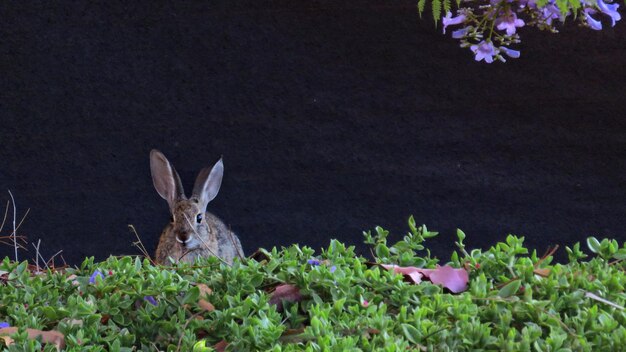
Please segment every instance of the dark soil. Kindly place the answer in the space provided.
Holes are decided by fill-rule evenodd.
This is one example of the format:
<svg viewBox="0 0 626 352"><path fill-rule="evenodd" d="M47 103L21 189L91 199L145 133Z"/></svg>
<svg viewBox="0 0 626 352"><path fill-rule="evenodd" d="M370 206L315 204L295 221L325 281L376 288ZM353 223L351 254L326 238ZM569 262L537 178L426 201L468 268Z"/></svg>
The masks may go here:
<svg viewBox="0 0 626 352"><path fill-rule="evenodd" d="M528 28L522 30L522 57L503 64L475 63L470 53L426 19L420 21L413 1L362 1L323 1L205 1L158 5L154 2L5 2L0 5L0 200L7 200L9 188L17 198L18 215L32 209L20 232L33 241L42 240L42 256L49 257L60 249L68 263L77 264L86 256L137 254L127 224L133 224L151 253L168 218L167 204L153 190L147 157L151 148L161 149L176 166L189 192L197 171L223 156L226 169L222 191L209 207L239 234L245 250L298 243L319 248L335 237L363 248L361 231L380 225L402 235L409 214L442 234L430 243L437 255L449 256L457 226L467 233L469 246L489 246L509 233L526 236L529 246L542 252L551 244L570 245L591 235L626 240L626 23L598 32L568 24L558 36ZM0 255L10 255L13 249L2 246ZM22 258L33 257L32 248Z"/></svg>

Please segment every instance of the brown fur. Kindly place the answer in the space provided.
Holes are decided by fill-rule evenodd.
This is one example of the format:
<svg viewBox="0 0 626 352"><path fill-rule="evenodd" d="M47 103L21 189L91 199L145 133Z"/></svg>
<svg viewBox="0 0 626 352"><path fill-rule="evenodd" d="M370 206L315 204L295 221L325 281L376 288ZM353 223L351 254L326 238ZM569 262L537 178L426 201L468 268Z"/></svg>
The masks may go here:
<svg viewBox="0 0 626 352"><path fill-rule="evenodd" d="M237 236L231 231L226 226L219 218L207 211L202 223L197 226L192 226L185 220L179 221L181 216L177 217L175 221L167 225L161 235L159 243L156 252L156 261L160 264L166 264L172 262L181 262L193 263L196 258L206 257L216 255L226 262L232 264L233 259L243 254L240 242ZM194 233L194 227L204 241L204 243L200 242L198 247L194 248L188 248L176 241L172 233L183 232L189 232ZM182 210L186 206L182 206L179 215L186 214L196 214L195 212ZM191 223L195 225L195 215L193 215Z"/></svg>
<svg viewBox="0 0 626 352"><path fill-rule="evenodd" d="M168 201L172 215L172 221L163 229L156 252L156 263L161 264L167 264L181 262L193 263L197 258L217 256L227 263L232 264L233 259L244 254L238 237L216 216L204 210L207 204L217 193L221 180L221 171L213 173L213 170L205 169L200 172L194 188L194 193L189 200L185 196L177 173L161 153L154 150L151 154L151 166L155 187L159 193ZM213 169L224 170L220 160ZM203 214L201 222L197 222L198 214Z"/></svg>

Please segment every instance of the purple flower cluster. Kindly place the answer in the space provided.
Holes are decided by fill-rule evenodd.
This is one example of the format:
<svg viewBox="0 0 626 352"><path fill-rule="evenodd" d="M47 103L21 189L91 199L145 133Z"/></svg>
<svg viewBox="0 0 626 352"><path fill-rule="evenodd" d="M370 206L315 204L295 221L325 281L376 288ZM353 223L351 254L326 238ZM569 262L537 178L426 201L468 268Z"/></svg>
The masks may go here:
<svg viewBox="0 0 626 352"><path fill-rule="evenodd" d="M602 24L600 20L595 18L599 15L604 15L610 18L612 27L622 18L618 11L619 5L613 2L606 3L613 0L573 0L581 2L579 7L571 2L562 2L555 0L490 0L485 4L467 1L457 10L455 15L448 11L442 19L443 34L451 26L462 26L452 32L451 36L461 41L461 47L468 48L474 53L475 60L490 63L496 60L506 62L506 57L513 58L520 58L520 51L508 48L512 45L520 43L518 29L527 26L534 26L543 30L557 31L554 26L557 21L563 23L568 16L572 16L586 26L595 30L602 30Z"/></svg>

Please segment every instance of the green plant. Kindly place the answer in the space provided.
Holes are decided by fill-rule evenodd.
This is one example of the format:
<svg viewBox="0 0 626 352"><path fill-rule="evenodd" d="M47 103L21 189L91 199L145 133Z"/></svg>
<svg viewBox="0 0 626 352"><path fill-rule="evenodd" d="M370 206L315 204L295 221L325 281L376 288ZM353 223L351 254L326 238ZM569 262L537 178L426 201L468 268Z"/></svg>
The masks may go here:
<svg viewBox="0 0 626 352"><path fill-rule="evenodd" d="M59 347L68 351L210 351L214 350L323 351L403 351L409 349L430 351L620 351L626 343L624 247L611 240L588 240L590 250L597 254L586 261L578 243L567 249L570 262L553 264L550 256L541 256L524 247L523 238L512 236L486 250L464 248L464 232L458 231L457 250L446 264L469 272L468 290L455 294L427 280L418 284L376 263L433 268L440 262L429 254L424 242L436 235L410 218L408 235L390 244L393 235L381 228L365 234L365 241L372 246L377 263L355 253L354 248L333 239L317 256L313 249L296 245L281 249L261 250L251 259L236 262L230 267L213 258L169 268L151 265L149 261L130 257L112 257L99 264L88 258L77 268L39 272L25 262L17 263L5 258L0 265L0 321L18 329L9 336L0 329L6 349L10 351L52 351ZM62 344L31 337L41 331L61 333Z"/></svg>

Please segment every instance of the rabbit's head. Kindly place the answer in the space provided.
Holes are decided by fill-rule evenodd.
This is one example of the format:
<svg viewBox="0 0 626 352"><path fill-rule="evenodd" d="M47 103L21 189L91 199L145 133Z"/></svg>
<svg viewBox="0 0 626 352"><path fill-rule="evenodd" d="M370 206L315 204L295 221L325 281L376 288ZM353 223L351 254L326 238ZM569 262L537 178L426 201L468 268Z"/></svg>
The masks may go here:
<svg viewBox="0 0 626 352"><path fill-rule="evenodd" d="M212 168L206 168L202 169L196 179L191 198L186 198L180 178L174 168L161 152L153 149L150 154L150 166L154 186L160 196L168 202L171 214L171 234L184 250L191 250L208 245L202 242L210 238L209 229L205 218L205 214L208 203L215 198L220 188L224 169L221 158Z"/></svg>

